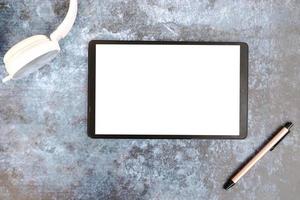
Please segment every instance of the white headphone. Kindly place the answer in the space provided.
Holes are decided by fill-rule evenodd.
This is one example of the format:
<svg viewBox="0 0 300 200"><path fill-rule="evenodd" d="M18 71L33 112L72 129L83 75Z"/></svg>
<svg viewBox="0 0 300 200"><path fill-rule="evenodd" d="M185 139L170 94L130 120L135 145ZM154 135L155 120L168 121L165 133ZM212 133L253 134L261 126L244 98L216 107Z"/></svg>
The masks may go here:
<svg viewBox="0 0 300 200"><path fill-rule="evenodd" d="M66 36L70 31L75 21L77 13L78 5L77 0L70 0L68 12L64 20L58 27L50 36L50 38L44 35L39 35L33 36L22 41L15 45L5 54L4 59L4 63L7 71L9 75L3 79L3 82L6 82L12 79L18 79L23 77L37 70L42 67L49 62L60 52L60 48L58 42Z"/></svg>

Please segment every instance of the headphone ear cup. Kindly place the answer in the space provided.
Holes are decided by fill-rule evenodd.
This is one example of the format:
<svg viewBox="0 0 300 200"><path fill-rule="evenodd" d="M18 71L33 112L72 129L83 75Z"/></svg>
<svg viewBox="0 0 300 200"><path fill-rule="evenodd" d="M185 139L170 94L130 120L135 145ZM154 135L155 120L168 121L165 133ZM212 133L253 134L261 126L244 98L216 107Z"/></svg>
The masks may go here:
<svg viewBox="0 0 300 200"><path fill-rule="evenodd" d="M4 63L10 78L8 79L17 79L35 71L43 66L51 60L57 55L60 50L59 44L55 41L51 41L47 36L37 35L38 36L33 36L22 41L14 46L8 51L4 57Z"/></svg>
<svg viewBox="0 0 300 200"><path fill-rule="evenodd" d="M24 49L29 47L30 46L34 44L45 40L48 39L46 36L42 35L37 35L27 38L16 44L12 47L9 50L5 55L4 58L4 62L5 62L11 58L13 56Z"/></svg>

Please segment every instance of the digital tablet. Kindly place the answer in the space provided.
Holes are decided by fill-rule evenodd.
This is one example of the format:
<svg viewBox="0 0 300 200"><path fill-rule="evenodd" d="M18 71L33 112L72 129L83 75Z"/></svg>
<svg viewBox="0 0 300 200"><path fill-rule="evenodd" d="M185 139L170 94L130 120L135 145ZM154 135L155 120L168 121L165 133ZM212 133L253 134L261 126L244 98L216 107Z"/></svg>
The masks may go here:
<svg viewBox="0 0 300 200"><path fill-rule="evenodd" d="M88 135L93 138L142 138L146 139L159 138L177 139L181 138L226 139L241 139L247 136L248 90L248 47L246 43L234 42L202 42L138 41L106 41L96 40L89 43L88 96Z"/></svg>

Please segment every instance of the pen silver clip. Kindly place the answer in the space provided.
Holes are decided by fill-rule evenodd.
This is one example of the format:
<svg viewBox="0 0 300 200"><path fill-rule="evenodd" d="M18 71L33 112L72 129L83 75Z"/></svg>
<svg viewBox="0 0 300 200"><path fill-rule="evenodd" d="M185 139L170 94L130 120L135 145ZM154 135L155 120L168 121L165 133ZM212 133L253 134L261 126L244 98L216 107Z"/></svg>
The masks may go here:
<svg viewBox="0 0 300 200"><path fill-rule="evenodd" d="M274 145L270 150L270 151L274 150L277 145L290 133L290 129L293 127L293 123L289 122L287 122L284 126L284 128L288 129L288 132Z"/></svg>
<svg viewBox="0 0 300 200"><path fill-rule="evenodd" d="M273 151L278 144L291 132L289 131L288 131L285 136L282 137L270 150L271 151Z"/></svg>

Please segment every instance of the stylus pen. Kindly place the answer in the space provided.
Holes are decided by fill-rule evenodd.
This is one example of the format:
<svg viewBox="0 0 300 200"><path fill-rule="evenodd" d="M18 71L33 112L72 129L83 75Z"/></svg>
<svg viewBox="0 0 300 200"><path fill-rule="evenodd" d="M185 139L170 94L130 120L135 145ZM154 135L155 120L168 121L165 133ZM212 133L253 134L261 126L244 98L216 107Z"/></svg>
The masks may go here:
<svg viewBox="0 0 300 200"><path fill-rule="evenodd" d="M246 165L242 167L240 171L239 171L230 179L224 184L224 189L228 190L230 188L234 185L261 159L268 151L272 151L284 138L290 131L290 130L293 125L293 123L289 122L287 122L275 136L258 152Z"/></svg>

